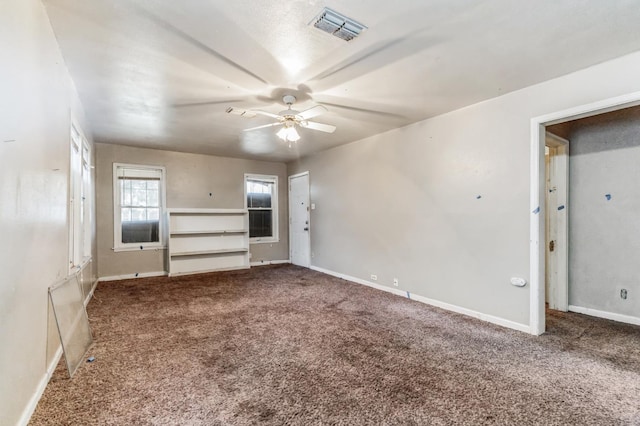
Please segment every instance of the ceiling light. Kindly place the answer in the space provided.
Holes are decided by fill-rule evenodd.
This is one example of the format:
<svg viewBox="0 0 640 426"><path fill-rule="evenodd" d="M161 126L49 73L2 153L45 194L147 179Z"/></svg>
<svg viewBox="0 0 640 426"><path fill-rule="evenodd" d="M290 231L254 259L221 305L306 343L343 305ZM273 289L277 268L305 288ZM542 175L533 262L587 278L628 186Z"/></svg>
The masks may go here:
<svg viewBox="0 0 640 426"><path fill-rule="evenodd" d="M294 142L299 141L300 137L294 126L286 126L286 125L279 130L276 134L281 140L289 142Z"/></svg>
<svg viewBox="0 0 640 426"><path fill-rule="evenodd" d="M346 41L349 41L358 36L361 32L367 28L363 25L331 9L325 7L317 17L313 19L310 24L319 29L333 35Z"/></svg>

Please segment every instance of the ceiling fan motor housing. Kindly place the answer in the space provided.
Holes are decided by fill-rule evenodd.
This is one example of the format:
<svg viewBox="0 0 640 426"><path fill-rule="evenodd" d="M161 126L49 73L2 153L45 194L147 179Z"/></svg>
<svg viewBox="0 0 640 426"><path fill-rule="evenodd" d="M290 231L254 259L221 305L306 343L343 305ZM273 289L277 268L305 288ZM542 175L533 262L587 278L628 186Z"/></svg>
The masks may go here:
<svg viewBox="0 0 640 426"><path fill-rule="evenodd" d="M284 96L283 97L283 101L285 104L290 106L291 105L296 102L296 97L292 95L286 95Z"/></svg>
<svg viewBox="0 0 640 426"><path fill-rule="evenodd" d="M288 104L288 109L279 112L279 115L283 117L287 121L291 120L295 120L295 116L300 113L299 112L291 108L291 105L296 102L296 97L292 95L287 95L283 96L283 101L287 106Z"/></svg>

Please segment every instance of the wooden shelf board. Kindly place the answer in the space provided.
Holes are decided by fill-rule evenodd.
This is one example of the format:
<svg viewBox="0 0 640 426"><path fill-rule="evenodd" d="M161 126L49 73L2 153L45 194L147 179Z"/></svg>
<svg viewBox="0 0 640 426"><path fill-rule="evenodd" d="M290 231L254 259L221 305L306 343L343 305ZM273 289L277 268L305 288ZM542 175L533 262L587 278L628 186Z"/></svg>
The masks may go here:
<svg viewBox="0 0 640 426"><path fill-rule="evenodd" d="M240 229L236 230L205 230L183 231L170 231L170 235L204 235L211 234L209 235L220 234L236 234L247 233L249 229Z"/></svg>
<svg viewBox="0 0 640 426"><path fill-rule="evenodd" d="M232 249L227 249L207 250L195 251L181 252L171 253L170 256L173 257L191 256L206 255L213 254L236 253L244 253L248 252L248 248L234 248Z"/></svg>
<svg viewBox="0 0 640 426"><path fill-rule="evenodd" d="M213 215L211 216L220 215L243 215L248 214L248 211L244 209L169 209L167 210L170 215Z"/></svg>

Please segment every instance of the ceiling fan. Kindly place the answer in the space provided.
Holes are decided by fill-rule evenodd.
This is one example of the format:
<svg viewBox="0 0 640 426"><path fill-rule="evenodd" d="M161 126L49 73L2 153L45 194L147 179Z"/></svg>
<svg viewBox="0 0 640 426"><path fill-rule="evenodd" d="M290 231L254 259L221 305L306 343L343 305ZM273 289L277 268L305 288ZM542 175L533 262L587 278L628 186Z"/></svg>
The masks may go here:
<svg viewBox="0 0 640 426"><path fill-rule="evenodd" d="M277 122L246 129L243 131L250 131L268 127L283 126L276 134L281 140L292 143L297 141L301 138L296 130L296 126L308 129L321 131L328 133L332 133L336 130L336 126L309 121L312 118L327 112L327 108L321 105L317 105L301 112L292 109L291 106L296 102L296 97L292 95L285 95L282 100L289 108L276 114L259 110L247 110L231 107L227 108L226 112L232 114L239 115L248 118L252 118L258 115L262 115L276 119Z"/></svg>

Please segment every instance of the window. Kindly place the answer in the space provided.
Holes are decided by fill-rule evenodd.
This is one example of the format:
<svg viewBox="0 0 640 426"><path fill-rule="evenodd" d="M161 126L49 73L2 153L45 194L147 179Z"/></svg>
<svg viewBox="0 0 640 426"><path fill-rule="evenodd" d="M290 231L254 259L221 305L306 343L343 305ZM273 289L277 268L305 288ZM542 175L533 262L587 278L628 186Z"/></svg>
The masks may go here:
<svg viewBox="0 0 640 426"><path fill-rule="evenodd" d="M248 174L245 177L245 197L246 207L249 212L249 233L251 242L278 242L278 224L277 176L252 175Z"/></svg>
<svg viewBox="0 0 640 426"><path fill-rule="evenodd" d="M164 168L160 167L120 164L114 164L114 250L131 250L163 247L163 232L160 219L164 211Z"/></svg>
<svg viewBox="0 0 640 426"><path fill-rule="evenodd" d="M86 260L91 257L91 237L92 223L91 219L92 193L91 162L89 145L76 126L72 123L71 130L71 141L69 187L69 261L70 269L78 267Z"/></svg>

